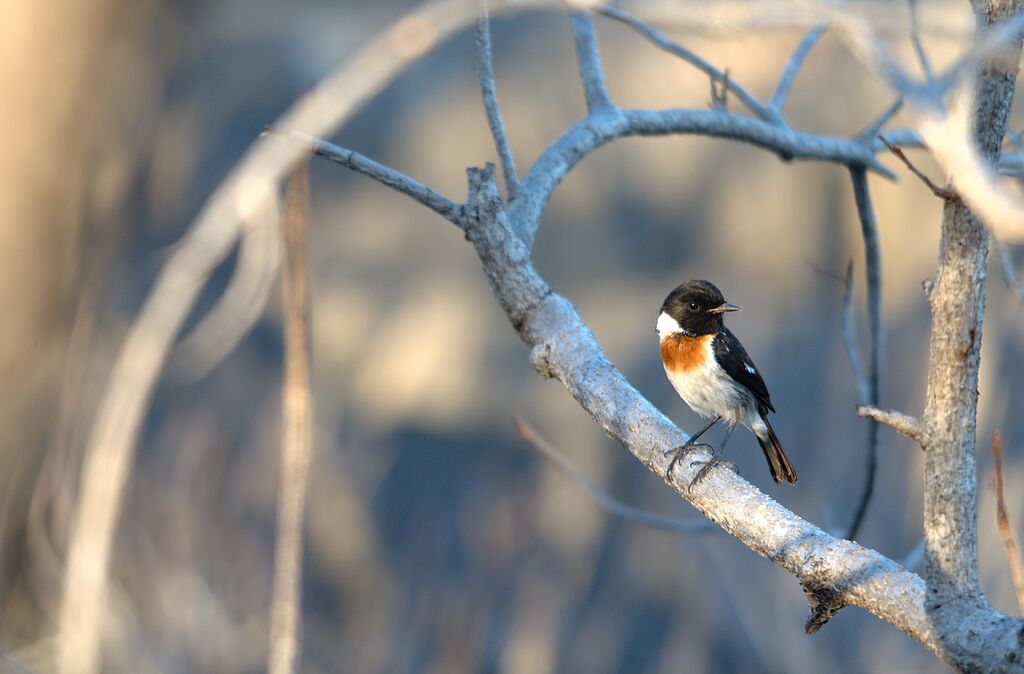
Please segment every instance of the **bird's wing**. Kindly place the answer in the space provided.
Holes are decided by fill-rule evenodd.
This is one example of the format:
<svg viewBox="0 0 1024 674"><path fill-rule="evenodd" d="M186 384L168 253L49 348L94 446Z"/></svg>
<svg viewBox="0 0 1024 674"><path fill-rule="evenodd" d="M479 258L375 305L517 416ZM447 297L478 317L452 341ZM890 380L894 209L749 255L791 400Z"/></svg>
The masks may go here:
<svg viewBox="0 0 1024 674"><path fill-rule="evenodd" d="M738 339L725 327L724 330L715 337L713 345L715 358L727 374L750 391L758 403L764 406L770 411L774 411L767 388L760 374Z"/></svg>

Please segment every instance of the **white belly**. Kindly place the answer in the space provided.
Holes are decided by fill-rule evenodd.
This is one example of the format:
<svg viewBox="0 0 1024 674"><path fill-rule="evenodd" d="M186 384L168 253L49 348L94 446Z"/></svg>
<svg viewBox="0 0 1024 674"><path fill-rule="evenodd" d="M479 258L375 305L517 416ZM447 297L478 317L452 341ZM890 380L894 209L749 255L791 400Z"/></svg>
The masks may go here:
<svg viewBox="0 0 1024 674"><path fill-rule="evenodd" d="M667 377L679 395L695 412L703 417L712 417L719 416L732 425L740 424L749 425L756 416L750 395L733 381L712 358L707 358L705 366L694 368L684 372L674 372L666 369Z"/></svg>

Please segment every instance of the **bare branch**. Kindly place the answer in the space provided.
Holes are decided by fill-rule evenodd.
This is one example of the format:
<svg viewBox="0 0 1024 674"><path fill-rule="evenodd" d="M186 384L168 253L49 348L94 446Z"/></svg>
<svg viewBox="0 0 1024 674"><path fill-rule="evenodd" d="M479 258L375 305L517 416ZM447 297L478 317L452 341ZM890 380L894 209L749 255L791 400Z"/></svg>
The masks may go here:
<svg viewBox="0 0 1024 674"><path fill-rule="evenodd" d="M894 410L882 409L868 405L857 405L857 412L860 416L878 421L917 443L922 444L926 441L926 427L920 419Z"/></svg>
<svg viewBox="0 0 1024 674"><path fill-rule="evenodd" d="M569 13L579 71L583 85L585 98L588 110L591 114L608 109L615 108L608 94L592 20L588 12L574 11Z"/></svg>
<svg viewBox="0 0 1024 674"><path fill-rule="evenodd" d="M657 136L675 134L691 134L731 139L746 142L773 152L785 159L812 159L850 165L860 164L881 175L889 178L896 176L875 158L873 144L858 138L845 139L798 132L759 120L722 111L685 109L651 110L623 109L597 117L591 116L578 121L542 153L525 178L523 197L509 207L514 224L525 228L516 232L528 245L532 243L541 212L557 185L580 160L594 150L612 140L627 136Z"/></svg>
<svg viewBox="0 0 1024 674"><path fill-rule="evenodd" d="M932 182L930 178L916 167L909 159L901 149L892 143L883 136L879 134L878 138L882 141L892 154L898 158L909 170L931 190L934 195L946 201L951 201L957 199L955 191L949 188L939 186Z"/></svg>
<svg viewBox="0 0 1024 674"><path fill-rule="evenodd" d="M289 131L268 127L264 133L281 137L299 145L314 154L362 174L418 201L454 224L461 226L463 207L444 196L396 170L383 165L352 150L341 147L298 131Z"/></svg>
<svg viewBox="0 0 1024 674"><path fill-rule="evenodd" d="M516 416L515 421L516 430L519 437L550 461L566 476L596 500L600 506L610 513L641 525L683 533L721 531L718 527L705 519L692 518L688 519L671 517L648 512L628 505L618 500L588 480L560 453L543 437L522 419Z"/></svg>
<svg viewBox="0 0 1024 674"><path fill-rule="evenodd" d="M286 266L283 283L285 319L284 330L284 370L282 386L282 436L277 518L277 538L274 554L274 571L269 641L268 674L290 674L298 670L301 623L301 579L303 526L308 474L312 447L312 406L310 386L308 266L306 249L309 214L309 165L305 163L297 168L287 185L283 232L286 256Z"/></svg>
<svg viewBox="0 0 1024 674"><path fill-rule="evenodd" d="M870 339L869 362L865 403L873 406L879 403L882 342L884 337L882 318L881 273L880 250L876 220L870 196L866 173L863 167L850 167L850 173L860 222L865 254L865 264L867 284L867 307ZM873 493L877 470L878 440L878 425L875 420L868 423L866 475L863 488L846 537L853 540L858 533ZM849 267L847 274L847 286L852 287Z"/></svg>
<svg viewBox="0 0 1024 674"><path fill-rule="evenodd" d="M868 125L859 135L863 138L872 141L878 136L882 129L903 106L903 97L899 97L880 114L878 118ZM882 139L884 143L886 139Z"/></svg>
<svg viewBox="0 0 1024 674"><path fill-rule="evenodd" d="M813 27L803 38L788 61L784 69L770 103L770 107L776 114L781 116L786 100L797 73L811 50L828 28L828 24L823 22Z"/></svg>
<svg viewBox="0 0 1024 674"><path fill-rule="evenodd" d="M933 74L925 51L920 36L917 0L908 0L908 7L910 19L910 38L920 66L927 81L931 82L933 78Z"/></svg>
<svg viewBox="0 0 1024 674"><path fill-rule="evenodd" d="M518 196L522 188L499 106L496 93L488 2L484 0L476 33L477 63L478 76L486 115L504 176L508 201L512 201Z"/></svg>
<svg viewBox="0 0 1024 674"><path fill-rule="evenodd" d="M836 539L773 501L732 471L712 471L695 489L686 488L697 469L684 462L669 479L665 474L671 461L671 449L685 443L688 437L634 389L608 359L573 305L552 290L536 271L501 204L492 168L470 168L466 234L478 252L495 294L522 339L531 349L531 362L542 375L559 379L597 423L655 473L667 478L678 494L748 547L788 571L819 598L829 593L829 606L860 605L915 638L940 657L965 669L983 669L988 664L1017 651L1018 622L1007 619L980 602L950 605L948 614L962 624L984 625L986 649L976 649L978 636L968 636L961 627L938 633L934 627L934 615L925 604L926 589L923 579L884 557L853 542Z"/></svg>
<svg viewBox="0 0 1024 674"><path fill-rule="evenodd" d="M1019 550L1016 544L1008 518L1004 497L1002 467L1002 450L1001 435L998 430L993 433L991 442L993 455L994 487L997 503L997 526L1003 542L1020 610L1024 614L1024 568Z"/></svg>
<svg viewBox="0 0 1024 674"><path fill-rule="evenodd" d="M1000 240L993 238L992 245L996 251L999 261L1004 282L1013 295L1020 301L1024 301L1024 287L1021 282L1016 270L1008 247Z"/></svg>
<svg viewBox="0 0 1024 674"><path fill-rule="evenodd" d="M605 5L595 8L596 12L623 23L632 28L658 47L686 61L709 76L714 81L722 82L751 112L764 121L776 123L780 121L778 116L774 114L771 108L762 103L746 89L734 81L729 80L725 72L718 69L696 54L674 42L666 36L630 14L616 7Z"/></svg>

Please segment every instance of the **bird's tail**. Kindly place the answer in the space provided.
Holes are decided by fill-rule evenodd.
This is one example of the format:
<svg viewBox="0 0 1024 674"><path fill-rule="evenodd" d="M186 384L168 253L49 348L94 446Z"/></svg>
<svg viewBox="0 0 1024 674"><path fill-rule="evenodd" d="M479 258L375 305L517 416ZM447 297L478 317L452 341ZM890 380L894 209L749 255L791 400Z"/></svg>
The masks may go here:
<svg viewBox="0 0 1024 674"><path fill-rule="evenodd" d="M797 475L784 450L776 434L767 420L766 415L761 414L767 432L755 435L767 459L772 476L775 482L786 481L792 484L797 483Z"/></svg>

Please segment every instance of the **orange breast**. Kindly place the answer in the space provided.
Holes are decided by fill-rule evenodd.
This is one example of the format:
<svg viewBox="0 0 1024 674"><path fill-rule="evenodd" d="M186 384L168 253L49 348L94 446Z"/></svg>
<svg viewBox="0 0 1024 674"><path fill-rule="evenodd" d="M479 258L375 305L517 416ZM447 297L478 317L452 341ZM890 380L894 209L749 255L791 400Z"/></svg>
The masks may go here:
<svg viewBox="0 0 1024 674"><path fill-rule="evenodd" d="M672 335L661 340L660 345L661 358L665 367L671 372L687 372L702 366L708 355L709 342L715 338L713 334L696 337L691 337L684 335Z"/></svg>

